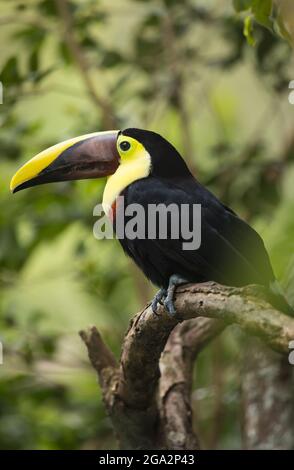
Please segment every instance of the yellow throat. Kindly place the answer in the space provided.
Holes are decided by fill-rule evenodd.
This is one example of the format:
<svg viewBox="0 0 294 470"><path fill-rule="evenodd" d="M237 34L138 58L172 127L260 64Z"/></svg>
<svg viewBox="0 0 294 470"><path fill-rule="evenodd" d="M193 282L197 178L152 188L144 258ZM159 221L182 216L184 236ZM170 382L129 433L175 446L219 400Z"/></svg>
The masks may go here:
<svg viewBox="0 0 294 470"><path fill-rule="evenodd" d="M121 158L120 164L115 173L108 178L104 191L102 204L104 212L108 214L112 205L121 192L130 184L149 175L151 167L151 157L142 144L136 140L128 136L120 135L117 141L117 148ZM123 146L128 147L129 144L129 148L123 150Z"/></svg>

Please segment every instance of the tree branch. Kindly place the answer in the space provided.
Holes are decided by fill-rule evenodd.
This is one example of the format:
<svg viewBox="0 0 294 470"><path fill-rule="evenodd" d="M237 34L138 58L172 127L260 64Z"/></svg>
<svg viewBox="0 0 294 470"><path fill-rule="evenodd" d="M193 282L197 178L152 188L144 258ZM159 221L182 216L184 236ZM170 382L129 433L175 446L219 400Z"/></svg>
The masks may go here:
<svg viewBox="0 0 294 470"><path fill-rule="evenodd" d="M213 319L203 318L199 317L185 322L176 326L169 338L160 361L160 369L161 375L159 389L159 407L161 418L161 426L163 439L168 449L180 450L195 449L199 449L199 441L193 429L193 421L191 405L192 378L194 362L198 354L206 344L221 332L225 326L223 322Z"/></svg>
<svg viewBox="0 0 294 470"><path fill-rule="evenodd" d="M266 301L267 291L259 286L248 286L244 288L238 288L222 286L215 283L203 283L184 286L180 287L177 292L176 308L183 320L200 316L219 319L228 324L234 323L241 327L243 330L251 335L258 336L267 343L270 347L278 352L285 354L289 354L289 343L294 337L294 319L277 310Z"/></svg>
<svg viewBox="0 0 294 470"><path fill-rule="evenodd" d="M284 354L288 353L289 342L294 339L294 320L273 308L265 299L266 293L254 285L242 289L222 286L215 283L189 284L177 289L175 305L179 314L171 319L161 306L156 317L149 306L135 316L131 322L123 343L120 365L116 366L113 356L106 348L96 330L92 328L88 333L82 331L81 335L87 347L90 359L100 378L104 400L114 428L122 448L132 449L136 448L149 449L176 446L180 448L197 447L197 440L192 430L190 399L192 365L198 351L228 324L235 323L248 333L260 337L273 349ZM160 356L172 331L183 320L191 320L180 325L172 334L160 363ZM160 374L159 363L162 371L159 400L157 396ZM167 364L173 364L172 371L167 372ZM185 431L189 434L183 439L182 435ZM206 317L214 320L206 320L198 317ZM180 433L174 432L179 425Z"/></svg>
<svg viewBox="0 0 294 470"><path fill-rule="evenodd" d="M251 338L247 339L247 347L245 351L242 382L242 427L243 447L250 450L267 449L278 449L282 450L293 449L294 443L294 430L293 426L294 410L294 401L293 397L294 385L293 367L290 367L288 362L284 357L269 349L258 340Z"/></svg>
<svg viewBox="0 0 294 470"><path fill-rule="evenodd" d="M88 331L81 331L80 335L83 341L87 347L90 361L93 367L97 372L100 383L102 390L107 391L109 379L107 378L111 377L118 366L115 358L112 353L103 341L99 333L93 325Z"/></svg>

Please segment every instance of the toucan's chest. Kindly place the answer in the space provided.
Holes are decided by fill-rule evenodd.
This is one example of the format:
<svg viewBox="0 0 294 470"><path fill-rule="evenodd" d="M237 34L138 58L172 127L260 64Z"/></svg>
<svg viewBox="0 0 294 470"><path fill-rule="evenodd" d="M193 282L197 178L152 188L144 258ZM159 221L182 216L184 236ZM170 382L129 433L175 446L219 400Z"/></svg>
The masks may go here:
<svg viewBox="0 0 294 470"><path fill-rule="evenodd" d="M148 175L132 182L120 191L111 204L112 213L118 215L124 212L126 216L126 220L135 212L142 210L148 220L148 210L152 207L159 205L167 206L172 203L176 205L181 203L182 201L178 200L178 192L175 185L171 181L151 175Z"/></svg>
<svg viewBox="0 0 294 470"><path fill-rule="evenodd" d="M115 209L115 217L113 223L115 232L119 242L127 255L131 257L152 283L161 287L167 287L169 277L175 272L183 273L175 261L169 256L170 237L170 229L169 216L167 219L167 240L160 240L158 230L160 227L155 227L155 236L149 236L150 223L153 227L151 213L159 204L163 207L169 204L171 200L178 201L173 198L174 194L171 190L172 186L168 181L151 176L142 179L134 182L127 187L113 205L113 209ZM124 228L124 236L119 237L118 232L122 233L122 230L117 228L122 225ZM186 271L182 274L188 276ZM158 221L159 214L155 219Z"/></svg>

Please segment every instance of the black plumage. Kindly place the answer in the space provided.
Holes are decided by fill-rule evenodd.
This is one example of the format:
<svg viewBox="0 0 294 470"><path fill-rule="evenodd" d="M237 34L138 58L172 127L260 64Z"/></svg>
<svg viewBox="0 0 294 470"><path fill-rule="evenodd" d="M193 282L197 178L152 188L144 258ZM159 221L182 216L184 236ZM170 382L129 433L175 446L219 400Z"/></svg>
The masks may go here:
<svg viewBox="0 0 294 470"><path fill-rule="evenodd" d="M152 165L150 176L138 180L129 185L122 193L125 199L125 206L134 203L140 204L146 209L149 204L163 204L167 206L172 203L181 204L201 204L202 210L201 246L196 250L182 250L183 239L121 239L120 243L125 251L153 283L163 288L167 288L170 276L177 274L192 282L214 281L224 285L237 286L242 286L250 284L259 284L269 287L274 284L275 278L268 255L261 238L254 229L241 219L229 208L224 205L208 190L199 183L190 172L185 162L174 147L162 137L155 133L136 129L126 129L123 134L134 138L143 144L151 157ZM284 306L288 306L283 298ZM148 226L146 217L146 232Z"/></svg>

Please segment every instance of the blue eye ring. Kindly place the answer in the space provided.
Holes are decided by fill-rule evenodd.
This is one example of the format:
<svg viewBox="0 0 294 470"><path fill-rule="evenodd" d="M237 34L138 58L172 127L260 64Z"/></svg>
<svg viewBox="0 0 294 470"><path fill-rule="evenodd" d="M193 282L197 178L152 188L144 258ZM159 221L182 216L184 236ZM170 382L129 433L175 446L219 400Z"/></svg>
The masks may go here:
<svg viewBox="0 0 294 470"><path fill-rule="evenodd" d="M123 142L120 142L119 146L122 151L127 151L129 150L131 146L130 142L126 141L121 141Z"/></svg>

